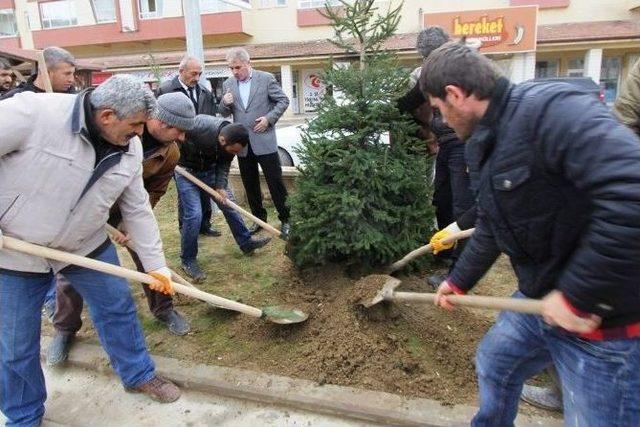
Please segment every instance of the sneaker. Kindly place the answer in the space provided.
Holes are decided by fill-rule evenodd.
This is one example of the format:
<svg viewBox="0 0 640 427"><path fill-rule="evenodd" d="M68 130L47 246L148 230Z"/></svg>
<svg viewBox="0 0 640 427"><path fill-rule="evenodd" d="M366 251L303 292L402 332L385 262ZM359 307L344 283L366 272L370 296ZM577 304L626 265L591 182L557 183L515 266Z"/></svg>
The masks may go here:
<svg viewBox="0 0 640 427"><path fill-rule="evenodd" d="M283 240L287 240L291 230L291 226L290 223L286 222L285 222L281 224L281 230L282 238Z"/></svg>
<svg viewBox="0 0 640 427"><path fill-rule="evenodd" d="M176 335L181 336L186 335L190 330L190 326L186 319L179 313L173 309L155 316L161 322L165 324L170 332Z"/></svg>
<svg viewBox="0 0 640 427"><path fill-rule="evenodd" d="M255 223L253 223L253 225L248 228L249 231L251 235L254 235L258 233L262 230L262 228L259 224Z"/></svg>
<svg viewBox="0 0 640 427"><path fill-rule="evenodd" d="M439 273L435 273L427 277L426 281L427 285L433 290L436 291L440 285L446 278L447 277L443 274Z"/></svg>
<svg viewBox="0 0 640 427"><path fill-rule="evenodd" d="M182 270L195 282L193 283L199 283L206 279L206 275L200 268L196 260L186 263L183 262L181 265Z"/></svg>
<svg viewBox="0 0 640 427"><path fill-rule="evenodd" d="M53 323L53 320L55 312L55 304L56 306L55 300L56 299L45 302L43 306L43 311L47 319L50 323Z"/></svg>
<svg viewBox="0 0 640 427"><path fill-rule="evenodd" d="M58 331L47 348L46 357L46 362L48 366L56 366L67 360L71 344L75 338L75 334L63 334Z"/></svg>
<svg viewBox="0 0 640 427"><path fill-rule="evenodd" d="M541 387L524 384L521 396L522 400L536 407L552 411L562 412L563 407L562 396L560 391L554 387Z"/></svg>
<svg viewBox="0 0 640 427"><path fill-rule="evenodd" d="M148 396L155 401L162 403L170 403L178 400L181 394L180 389L171 382L159 376L156 376L147 382L138 386L130 388L125 388L127 392L138 393L142 393Z"/></svg>
<svg viewBox="0 0 640 427"><path fill-rule="evenodd" d="M260 248L266 245L271 239L270 237L266 237L264 238L256 238L258 239L253 238L245 245L241 248L242 252L246 255L248 255L252 254L255 250Z"/></svg>
<svg viewBox="0 0 640 427"><path fill-rule="evenodd" d="M223 234L221 232L216 229L212 228L207 228L209 229L200 230L199 234L204 236L213 237L219 237Z"/></svg>

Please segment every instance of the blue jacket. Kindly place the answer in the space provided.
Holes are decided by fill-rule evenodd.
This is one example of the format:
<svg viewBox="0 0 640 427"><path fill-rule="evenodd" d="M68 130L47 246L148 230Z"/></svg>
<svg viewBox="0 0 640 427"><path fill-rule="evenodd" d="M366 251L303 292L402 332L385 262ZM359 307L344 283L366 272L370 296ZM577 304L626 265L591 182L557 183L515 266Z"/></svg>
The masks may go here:
<svg viewBox="0 0 640 427"><path fill-rule="evenodd" d="M471 289L503 251L509 256L517 276L519 289L529 297L540 298L553 289L559 289L574 307L603 317L603 327L619 326L640 321L640 142L634 133L616 120L607 107L594 97L566 83L524 83L514 87L505 78L498 83L486 113L467 142L466 153L472 186L477 195L478 215L476 230L450 276L452 283L465 290Z"/></svg>

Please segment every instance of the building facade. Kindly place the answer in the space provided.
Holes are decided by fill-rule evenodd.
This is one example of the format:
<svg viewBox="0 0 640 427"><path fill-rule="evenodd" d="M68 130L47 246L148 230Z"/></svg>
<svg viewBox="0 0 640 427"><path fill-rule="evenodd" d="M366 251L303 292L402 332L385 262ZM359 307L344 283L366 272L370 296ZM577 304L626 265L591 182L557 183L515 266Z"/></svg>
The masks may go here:
<svg viewBox="0 0 640 427"><path fill-rule="evenodd" d="M332 30L319 11L327 0L0 0L0 47L34 49L55 45L66 48L78 57L105 69L106 73L94 73L95 85L112 73L134 73L151 82L170 77L177 72L177 66L185 50L185 32L182 1L199 1L205 52L205 74L220 97L221 81L230 74L223 60L228 47L245 46L251 55L254 67L275 73L292 102L287 114L311 112L323 89L318 75L331 56L340 61L350 60L326 40L332 36ZM412 0L404 0L399 31L387 46L397 52L402 64L410 69L420 63L415 48L416 35L426 25L441 25L454 36L468 35L483 40L482 51L498 62L512 80L517 82L535 77L589 76L602 85L607 102L612 102L629 67L640 58L640 0ZM395 0L379 0L378 5L382 11L396 4Z"/></svg>

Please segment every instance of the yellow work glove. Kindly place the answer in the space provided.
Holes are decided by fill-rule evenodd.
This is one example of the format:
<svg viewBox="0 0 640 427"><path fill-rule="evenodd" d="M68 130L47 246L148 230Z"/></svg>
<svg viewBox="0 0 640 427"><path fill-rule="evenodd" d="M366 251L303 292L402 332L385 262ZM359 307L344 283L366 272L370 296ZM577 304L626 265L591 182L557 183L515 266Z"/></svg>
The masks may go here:
<svg viewBox="0 0 640 427"><path fill-rule="evenodd" d="M443 243L442 240L454 233L460 232L460 229L455 222L435 233L431 238L429 243L431 246L434 254L437 254L442 251L450 249L455 245L455 241L448 243Z"/></svg>
<svg viewBox="0 0 640 427"><path fill-rule="evenodd" d="M171 272L166 266L157 270L147 273L151 276L160 282L156 284L149 284L149 286L152 290L163 293L167 295L172 295L174 292L172 287L171 276Z"/></svg>

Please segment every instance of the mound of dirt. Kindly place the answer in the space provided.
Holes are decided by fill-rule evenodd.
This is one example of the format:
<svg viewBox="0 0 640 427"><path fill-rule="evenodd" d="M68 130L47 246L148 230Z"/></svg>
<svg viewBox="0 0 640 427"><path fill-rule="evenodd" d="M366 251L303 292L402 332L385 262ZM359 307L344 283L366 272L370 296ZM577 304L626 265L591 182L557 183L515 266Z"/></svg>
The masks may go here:
<svg viewBox="0 0 640 427"><path fill-rule="evenodd" d="M303 272L298 275L292 270L293 282L280 289L279 300L283 303L304 310L311 315L306 323L284 327L263 323L244 317L237 320L233 326L234 339L245 339L286 343L289 353L286 359L275 360L271 354L252 356L252 363L262 370L325 383L354 386L439 400L446 404L474 402L477 388L472 360L478 340L489 327L489 321L462 310L450 313L432 306L412 306L381 303L367 310L359 304L363 297L372 297L390 276L374 275L358 281L347 278L343 271L334 267Z"/></svg>

